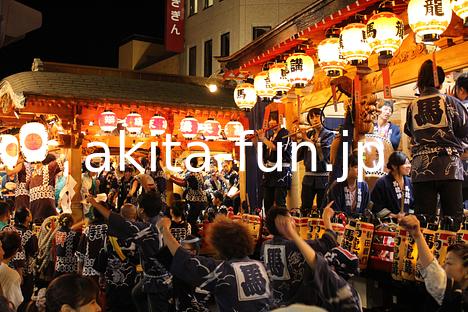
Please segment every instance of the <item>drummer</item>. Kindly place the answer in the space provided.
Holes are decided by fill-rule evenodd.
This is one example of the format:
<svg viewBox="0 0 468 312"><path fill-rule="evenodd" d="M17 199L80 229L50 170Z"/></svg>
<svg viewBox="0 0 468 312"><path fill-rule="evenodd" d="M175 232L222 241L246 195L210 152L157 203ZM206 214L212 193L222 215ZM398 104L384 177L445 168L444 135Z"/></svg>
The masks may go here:
<svg viewBox="0 0 468 312"><path fill-rule="evenodd" d="M382 107L380 108L381 112L376 123L374 125L374 133L389 140L392 145L394 150L397 150L400 143L401 134L399 126L388 121L393 113L393 106L391 102L385 101Z"/></svg>
<svg viewBox="0 0 468 312"><path fill-rule="evenodd" d="M340 182L334 181L327 190L322 206L327 203L334 201L332 207L335 212L341 211L343 212L348 216L353 216L363 214L369 205L370 195L368 184L364 181L361 182L357 181L358 175L358 158L356 153L350 155L348 161L348 173L346 181Z"/></svg>
<svg viewBox="0 0 468 312"><path fill-rule="evenodd" d="M311 156L311 151L307 148L302 148L298 154L298 160L304 160L305 172L302 182L301 199L301 212L303 216L308 216L312 210L314 199L317 196L317 208L320 208L325 192L328 180L328 172L325 167L330 163L330 150L331 144L334 138L334 133L324 128L320 120L321 114L321 108L314 108L308 111L307 119L312 128L310 132L307 133L305 129L302 130L302 140L314 144L317 152L317 167L315 171L311 170L312 161Z"/></svg>
<svg viewBox="0 0 468 312"><path fill-rule="evenodd" d="M371 199L374 204L373 210L379 218L383 218L387 216L395 217L400 213L414 213L414 204L413 187L409 176L411 169L411 165L409 160L406 155L402 152L397 151L392 153L389 158L386 168L390 170L388 174L380 178L376 183L371 195Z"/></svg>

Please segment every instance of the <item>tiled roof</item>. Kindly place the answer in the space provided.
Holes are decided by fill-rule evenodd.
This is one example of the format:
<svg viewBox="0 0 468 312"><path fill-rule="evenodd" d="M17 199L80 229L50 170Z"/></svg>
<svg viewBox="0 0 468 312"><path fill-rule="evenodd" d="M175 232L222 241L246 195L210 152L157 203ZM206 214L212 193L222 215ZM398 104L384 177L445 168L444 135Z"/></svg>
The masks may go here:
<svg viewBox="0 0 468 312"><path fill-rule="evenodd" d="M235 109L236 105L233 99L233 89L219 88L216 93L210 93L206 87L198 84L180 81L160 81L125 78L111 75L101 76L96 75L56 72L32 71L18 73L4 78L0 85L10 85L13 92L19 96L35 95L62 98L71 98L110 101L141 103L152 103L173 106L183 105L188 106L214 107L222 109Z"/></svg>

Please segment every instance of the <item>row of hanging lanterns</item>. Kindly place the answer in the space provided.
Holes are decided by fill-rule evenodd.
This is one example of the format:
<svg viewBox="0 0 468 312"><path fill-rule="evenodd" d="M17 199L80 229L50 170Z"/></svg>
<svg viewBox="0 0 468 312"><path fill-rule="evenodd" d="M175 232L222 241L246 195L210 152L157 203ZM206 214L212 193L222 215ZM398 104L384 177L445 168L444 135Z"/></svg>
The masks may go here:
<svg viewBox="0 0 468 312"><path fill-rule="evenodd" d="M371 17L366 24L356 22L345 26L339 34L330 34L317 45L318 65L326 72L327 76L334 77L342 75L346 62L355 65L368 59L373 52L383 55L392 56L401 45L404 37L404 23L397 15L385 8L381 8L379 12ZM284 62L278 60L255 76L254 84L242 83L234 90L234 99L239 108L248 110L254 107L257 101L257 96L264 100L270 100L276 95L281 95L289 91L293 85L297 88L303 87L312 80L314 73L314 63L311 57L302 52L295 52ZM408 19L409 25L415 34L426 44L438 40L440 35L447 29L451 20L452 10L468 24L468 0L410 0L408 7Z"/></svg>
<svg viewBox="0 0 468 312"><path fill-rule="evenodd" d="M222 128L219 122L214 119L215 118L210 118L202 124L199 123L197 119L192 116L188 116L181 120L179 129L183 137L187 139L191 139L195 138L200 131L203 131L203 134L206 140L211 140L209 141L217 140L221 138L221 134ZM225 124L224 131L226 138L230 141L238 141L241 135L244 130L243 126L241 122L234 120L232 120Z"/></svg>
<svg viewBox="0 0 468 312"><path fill-rule="evenodd" d="M117 127L119 120L114 112L106 110L100 114L98 120L98 124L101 130L105 132L110 132L114 131ZM139 113L135 112L131 112L125 117L124 121L124 125L129 132L135 134L140 134L143 127L143 121L142 117ZM167 129L167 120L162 116L156 113L149 121L149 128L151 136L157 136L161 135L165 133Z"/></svg>

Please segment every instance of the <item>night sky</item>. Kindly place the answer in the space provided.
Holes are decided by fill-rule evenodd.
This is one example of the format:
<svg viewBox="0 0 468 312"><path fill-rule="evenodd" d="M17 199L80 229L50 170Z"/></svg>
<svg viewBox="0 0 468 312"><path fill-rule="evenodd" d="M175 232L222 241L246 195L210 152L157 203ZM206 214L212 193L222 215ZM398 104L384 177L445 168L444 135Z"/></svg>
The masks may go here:
<svg viewBox="0 0 468 312"><path fill-rule="evenodd" d="M48 61L97 66L112 67L118 67L118 46L127 38L133 34L143 35L162 40L164 28L164 0L133 0L124 5L119 1L99 0L61 0L21 0L20 2L41 12L42 12L42 27L29 33L23 38L0 49L0 79L18 72L30 70L33 58L38 57L44 61Z"/></svg>

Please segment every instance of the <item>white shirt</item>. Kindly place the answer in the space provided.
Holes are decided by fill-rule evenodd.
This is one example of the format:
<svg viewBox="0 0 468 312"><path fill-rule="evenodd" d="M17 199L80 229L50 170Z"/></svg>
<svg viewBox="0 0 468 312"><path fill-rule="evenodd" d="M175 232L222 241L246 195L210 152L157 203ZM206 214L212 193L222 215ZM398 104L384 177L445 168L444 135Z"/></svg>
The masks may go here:
<svg viewBox="0 0 468 312"><path fill-rule="evenodd" d="M7 265L1 262L0 269L0 285L3 292L4 297L8 300L12 302L16 310L23 301L23 298L21 290L21 278L18 272Z"/></svg>

